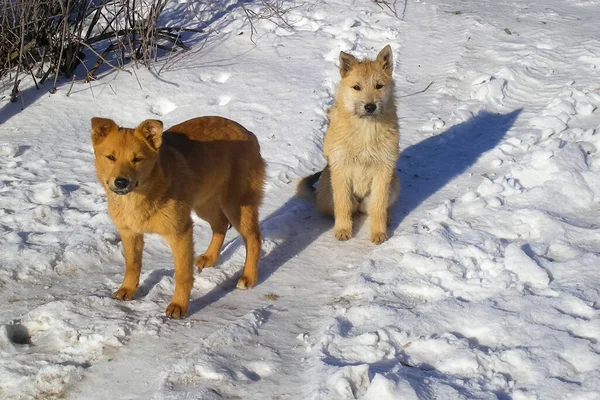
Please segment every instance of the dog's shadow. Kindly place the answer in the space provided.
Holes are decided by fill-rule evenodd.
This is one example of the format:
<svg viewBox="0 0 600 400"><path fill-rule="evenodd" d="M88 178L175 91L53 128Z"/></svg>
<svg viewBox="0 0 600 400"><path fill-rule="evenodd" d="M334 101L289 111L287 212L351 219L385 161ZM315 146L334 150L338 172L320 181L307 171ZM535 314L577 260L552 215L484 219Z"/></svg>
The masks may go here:
<svg viewBox="0 0 600 400"><path fill-rule="evenodd" d="M513 125L522 110L519 109L506 114L496 114L483 111L468 121L455 125L442 133L428 138L404 150L398 163L398 167L401 184L401 193L398 201L391 211L391 225L388 231L393 234L405 217L428 198L442 188L454 178L466 171L469 166L473 165L482 154L496 147ZM262 221L261 226L263 238L276 245L259 263L259 284L265 281L280 268L302 252L313 242L332 228L333 219L317 213L314 206L294 196ZM240 273L229 277L219 285L204 295L192 301L190 305L189 316L194 314L218 301L234 289ZM238 249L244 245L239 237L223 249L218 265L228 261ZM147 294L163 276L170 275L166 272L149 275L142 286ZM298 267L296 282L300 283L306 271ZM354 225L357 231L365 221L365 217L360 217Z"/></svg>
<svg viewBox="0 0 600 400"><path fill-rule="evenodd" d="M391 217L390 232L394 232L408 215L427 199L445 186L456 177L464 172L477 161L482 154L496 147L512 127L523 109L518 109L506 114L499 114L482 111L469 120L451 127L442 133L423 140L405 149L401 154L397 165L401 186L399 199L391 211Z"/></svg>
<svg viewBox="0 0 600 400"><path fill-rule="evenodd" d="M309 245L333 226L333 219L322 216L316 213L313 206L305 201L294 196L261 222L261 228L263 235L263 240L275 246L269 252L264 252L259 261L259 285L266 280L282 266L306 249ZM230 277L206 294L194 300L190 304L189 315L194 314L216 302L233 290L241 274L242 266L241 264L239 272ZM239 251L245 252L241 238L237 237L224 250L221 255L217 266L228 261Z"/></svg>

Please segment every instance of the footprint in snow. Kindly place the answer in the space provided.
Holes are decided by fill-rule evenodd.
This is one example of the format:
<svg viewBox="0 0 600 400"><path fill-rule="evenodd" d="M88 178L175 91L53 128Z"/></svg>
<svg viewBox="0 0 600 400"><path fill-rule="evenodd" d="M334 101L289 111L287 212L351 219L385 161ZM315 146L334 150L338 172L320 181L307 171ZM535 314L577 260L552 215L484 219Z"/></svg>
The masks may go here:
<svg viewBox="0 0 600 400"><path fill-rule="evenodd" d="M232 75L231 73L227 72L211 72L207 73L204 73L200 75L200 81L203 82L221 83L221 84L225 83L229 80Z"/></svg>
<svg viewBox="0 0 600 400"><path fill-rule="evenodd" d="M52 205L56 203L61 196L62 192L57 184L50 182L44 183L36 184L31 186L30 196L30 200L34 203L44 205Z"/></svg>
<svg viewBox="0 0 600 400"><path fill-rule="evenodd" d="M445 125L445 121L438 117L433 117L426 123L421 127L422 130L428 132L432 132L437 131L444 127Z"/></svg>

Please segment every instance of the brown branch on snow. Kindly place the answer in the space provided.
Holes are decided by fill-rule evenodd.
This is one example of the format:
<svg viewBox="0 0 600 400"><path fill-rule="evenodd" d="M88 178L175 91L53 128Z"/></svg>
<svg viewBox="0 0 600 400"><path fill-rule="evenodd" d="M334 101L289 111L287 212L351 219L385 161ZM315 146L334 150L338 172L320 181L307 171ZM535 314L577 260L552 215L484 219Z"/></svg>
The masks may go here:
<svg viewBox="0 0 600 400"><path fill-rule="evenodd" d="M98 58L96 64L90 69L86 75L85 81L86 83L92 80L95 80L94 75L96 71L102 63L105 63L115 70L123 71L129 73L131 76L131 72L122 68L113 65L105 59L111 51L115 49L119 45L113 44L109 45L102 54L97 53L92 47L85 43L81 42L82 45L87 48L95 54Z"/></svg>
<svg viewBox="0 0 600 400"><path fill-rule="evenodd" d="M419 91L411 93L406 95L398 96L398 98L403 98L412 96L418 94L426 92L432 85L434 82L435 81L431 81L425 88Z"/></svg>

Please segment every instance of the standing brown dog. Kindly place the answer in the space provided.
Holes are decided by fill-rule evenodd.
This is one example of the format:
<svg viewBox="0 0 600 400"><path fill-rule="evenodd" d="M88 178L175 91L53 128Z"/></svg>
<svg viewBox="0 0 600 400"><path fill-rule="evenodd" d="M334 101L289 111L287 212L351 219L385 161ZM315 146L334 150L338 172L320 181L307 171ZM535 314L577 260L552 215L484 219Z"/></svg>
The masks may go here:
<svg viewBox="0 0 600 400"><path fill-rule="evenodd" d="M242 235L246 248L246 259L242 276L236 286L241 289L251 288L256 284L258 275L257 265L261 247L258 211L262 201L265 172L265 163L260 154L260 148L256 136L237 123L221 117L200 117L181 123L164 132L162 121L146 120L135 129L121 128L111 119L95 118L91 120L96 173L107 194L109 213L122 238L126 267L123 284L112 296L120 300L130 300L137 291L142 264L143 233L156 233L164 237L172 249L175 271L175 288L173 298L166 310L166 315L173 318L183 318L187 312L193 281L193 244L191 210L210 224L213 235L207 251L195 260L199 270L214 265L217 261L229 223Z"/></svg>
<svg viewBox="0 0 600 400"><path fill-rule="evenodd" d="M337 90L333 105L329 111L329 126L325 135L323 150L328 163L323 171L304 178L298 185L298 193L302 196L316 201L318 210L335 217L334 236L340 240L348 240L352 235L352 213L367 212L371 220L371 241L378 245L387 239L387 225L388 209L398 198L400 185L395 166L399 156L399 131L394 94L392 51L388 44L379 54L375 60L358 61L355 57L344 52L340 53L340 73L342 78ZM313 186L318 179L319 183L315 193Z"/></svg>

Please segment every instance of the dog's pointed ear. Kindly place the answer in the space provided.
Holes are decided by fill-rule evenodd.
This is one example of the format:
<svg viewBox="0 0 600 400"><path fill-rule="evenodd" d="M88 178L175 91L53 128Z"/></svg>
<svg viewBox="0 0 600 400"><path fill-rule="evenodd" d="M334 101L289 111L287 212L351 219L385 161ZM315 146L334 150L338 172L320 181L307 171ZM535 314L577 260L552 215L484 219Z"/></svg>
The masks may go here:
<svg viewBox="0 0 600 400"><path fill-rule="evenodd" d="M99 118L95 117L91 119L91 124L92 132L91 137L93 145L99 144L103 139L107 137L110 132L118 128L117 124L113 120L104 118Z"/></svg>
<svg viewBox="0 0 600 400"><path fill-rule="evenodd" d="M143 121L136 129L136 132L142 136L142 137L151 148L157 151L162 142L163 125L162 121L158 120L149 120L151 119Z"/></svg>
<svg viewBox="0 0 600 400"><path fill-rule="evenodd" d="M340 74L343 79L351 70L358 61L355 57L349 54L342 51L341 50L339 57L339 62Z"/></svg>
<svg viewBox="0 0 600 400"><path fill-rule="evenodd" d="M389 44L381 50L376 59L376 60L380 65L383 70L391 74L393 69L393 59L392 50Z"/></svg>

